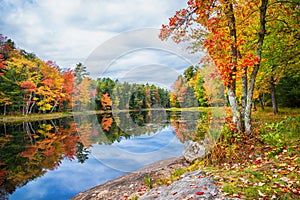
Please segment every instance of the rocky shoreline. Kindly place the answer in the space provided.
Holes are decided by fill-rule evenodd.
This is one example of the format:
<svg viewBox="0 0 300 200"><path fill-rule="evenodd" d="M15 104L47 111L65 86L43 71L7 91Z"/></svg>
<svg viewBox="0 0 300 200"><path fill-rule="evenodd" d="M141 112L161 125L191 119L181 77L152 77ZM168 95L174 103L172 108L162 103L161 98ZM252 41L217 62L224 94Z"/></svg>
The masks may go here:
<svg viewBox="0 0 300 200"><path fill-rule="evenodd" d="M144 177L150 177L153 179L158 179L171 176L172 173L177 169L181 168L185 168L189 166L189 163L185 160L183 156L178 158L171 158L156 162L136 171L130 173L122 176L118 178L107 182L98 186L92 188L80 193L72 198L72 200L94 200L105 199L109 200L110 199L114 200L118 199L127 199L136 195L140 196L146 192L149 188L146 187Z"/></svg>
<svg viewBox="0 0 300 200"><path fill-rule="evenodd" d="M200 170L197 170L193 172L188 172L182 175L181 179L172 183L170 186L164 185L157 187L149 191L139 198L139 200L154 200L152 199L159 200L202 200L206 199L215 200L219 199L228 200L233 198L223 197L222 192L219 186L214 182L213 177L207 176Z"/></svg>
<svg viewBox="0 0 300 200"><path fill-rule="evenodd" d="M193 172L188 172L180 176L180 179L174 182L170 182L161 186L155 186L154 188L150 188L157 180L164 179L164 180L172 175L176 170L189 167L194 160L203 158L207 152L205 146L193 141L189 141L184 144L183 156L176 158L171 158L156 162L136 171L130 173L80 193L71 199L74 200L121 200L133 199L150 200L154 199L169 200L177 200L212 199L231 199L229 198L223 198L221 189L216 184L211 176L206 176L200 169Z"/></svg>
<svg viewBox="0 0 300 200"><path fill-rule="evenodd" d="M211 176L207 176L199 170L192 172L188 172L182 175L180 180L176 181L169 185L164 185L151 189L145 185L144 177L151 177L151 179L156 180L161 178L170 177L175 170L181 168L185 168L189 166L189 164L184 157L172 158L160 161L149 165L141 169L125 175L80 193L70 200L120 200L133 199L148 200L156 199L159 200L177 200L216 199L220 199L228 200L233 198L223 197L220 189L216 184Z"/></svg>

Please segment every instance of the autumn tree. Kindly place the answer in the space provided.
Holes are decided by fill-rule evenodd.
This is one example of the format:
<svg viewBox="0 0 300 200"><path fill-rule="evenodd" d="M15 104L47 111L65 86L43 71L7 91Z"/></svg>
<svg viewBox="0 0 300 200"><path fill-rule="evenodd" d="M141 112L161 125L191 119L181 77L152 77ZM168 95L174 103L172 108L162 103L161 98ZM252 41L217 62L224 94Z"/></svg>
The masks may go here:
<svg viewBox="0 0 300 200"><path fill-rule="evenodd" d="M266 25L267 32L263 48L263 60L261 68L259 80L260 80L259 87L258 89L263 93L266 93L271 95L272 106L274 114L277 114L278 112L276 89L277 84L279 84L281 78L292 76L300 70L299 66L300 60L300 47L299 26L300 28L299 19L299 9L296 8L296 1L288 3L290 4L277 2L279 3L271 2L269 8L268 22ZM261 87L265 88L261 91Z"/></svg>
<svg viewBox="0 0 300 200"><path fill-rule="evenodd" d="M70 69L68 69L62 73L63 82L62 85L62 93L65 95L61 95L60 110L61 108L64 110L71 110L71 108L72 96L75 79L74 71Z"/></svg>
<svg viewBox="0 0 300 200"><path fill-rule="evenodd" d="M176 105L176 107L195 107L199 106L198 101L197 101L195 92L193 88L185 77L181 75L179 75L173 86L173 90L170 96L170 100L172 105ZM191 76L190 81L192 78Z"/></svg>
<svg viewBox="0 0 300 200"><path fill-rule="evenodd" d="M9 53L15 49L15 45L14 42L1 34L0 35L0 86L1 90L0 95L0 107L3 107L3 114L6 115L7 109L8 106L12 104L13 104L13 93L14 89L11 86L11 82L6 81L6 80L10 80L5 76L6 71L7 73L6 64L6 60L8 57Z"/></svg>
<svg viewBox="0 0 300 200"><path fill-rule="evenodd" d="M18 114L21 112L23 115L35 112L49 112L60 111L63 104L66 108L70 105L74 79L74 74L72 70L66 70L64 73L54 61L45 62L35 56L35 54L26 52L25 50L15 49L14 42L0 35L0 99L0 110L4 115L9 112L11 114Z"/></svg>
<svg viewBox="0 0 300 200"><path fill-rule="evenodd" d="M10 39L6 37L1 34L0 35L0 51L1 59L5 59L7 58L9 53L13 50L15 49L15 43ZM1 70L1 66L0 68Z"/></svg>
<svg viewBox="0 0 300 200"><path fill-rule="evenodd" d="M208 92L208 87L205 87L205 84L204 75L200 68L197 66L189 66L184 72L184 77L187 83L187 85L193 89L194 95L197 98L199 106L209 106L207 105L211 103L208 102L208 97L209 90Z"/></svg>
<svg viewBox="0 0 300 200"><path fill-rule="evenodd" d="M171 36L177 43L188 39L192 41L192 49L196 52L199 48L203 48L207 53L206 61L209 60L217 67L224 84L226 88L234 122L238 130L247 132L251 135L251 111L255 81L260 65L261 60L263 43L266 32L265 24L268 4L269 0L242 1L215 0L189 0L187 9L182 9L176 12L175 16L171 17L168 25L163 25L160 34L160 39L166 39ZM241 109L236 94L237 79L242 81L242 88Z"/></svg>
<svg viewBox="0 0 300 200"><path fill-rule="evenodd" d="M83 78L81 82L75 86L73 91L72 102L73 110L75 111L79 111L91 109L90 108L91 103L90 88L92 80L90 78L86 77L84 78Z"/></svg>
<svg viewBox="0 0 300 200"><path fill-rule="evenodd" d="M9 97L3 92L1 90L0 95L0 106L3 106L3 114L6 115L6 109L7 105L9 105L13 102L11 102ZM5 64L4 57L1 53L0 55L0 80L3 80L3 76L5 72ZM1 85L0 83L0 86L3 86L3 82ZM6 87L8 87L7 85Z"/></svg>
<svg viewBox="0 0 300 200"><path fill-rule="evenodd" d="M110 97L108 93L106 93L102 95L101 100L100 99L101 105L103 110L110 110L112 106L112 102Z"/></svg>
<svg viewBox="0 0 300 200"><path fill-rule="evenodd" d="M224 90L224 86L222 83L221 79L216 70L217 70L215 65L203 65L197 74L197 79L199 87L199 89L196 88L197 93L199 93L198 95L198 100L200 97L199 103L201 103L201 98L203 102L211 106L218 106L225 105L226 99L225 101ZM203 95L199 96L201 93ZM200 76L200 80L199 78L198 76Z"/></svg>

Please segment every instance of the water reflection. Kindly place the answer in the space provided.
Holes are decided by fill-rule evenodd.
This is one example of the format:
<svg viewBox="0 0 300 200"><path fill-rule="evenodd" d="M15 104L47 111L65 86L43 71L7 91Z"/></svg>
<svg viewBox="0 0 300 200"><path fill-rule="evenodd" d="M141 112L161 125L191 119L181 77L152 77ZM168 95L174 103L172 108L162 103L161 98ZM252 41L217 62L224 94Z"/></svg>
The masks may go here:
<svg viewBox="0 0 300 200"><path fill-rule="evenodd" d="M4 124L0 126L0 139L1 143L0 148L1 153L0 156L0 190L2 196L13 193L18 187L21 187L28 182L44 175L49 170L54 170L60 165L62 160L65 159L74 160L78 154L77 160L83 163L87 156L86 148L82 144L76 130L74 122L70 119L59 119L61 120L56 120L32 122L25 122L17 124Z"/></svg>
<svg viewBox="0 0 300 200"><path fill-rule="evenodd" d="M17 189L19 193L28 189L24 189L24 185L30 185L32 180L41 180L41 176L48 177L52 175L48 170L56 171L60 171L62 166L66 165L75 167L70 169L74 176L80 176L80 168L85 169L77 165L85 166L90 160L95 163L94 157L106 165L105 169L112 168L111 171L97 174L98 178L91 184L99 184L125 172L131 171L157 160L180 155L182 144L185 140L192 139L196 139L204 136L201 126L198 122L204 123L203 119L208 115L197 112L169 112L162 110L150 111L107 113L95 116L91 115L87 115L76 118L76 124L72 118L32 122L26 122L15 124L0 124L0 199L5 199ZM77 190L73 188L69 193L62 191L53 195L59 199L66 199L82 191L86 187L79 185L84 183L77 182ZM42 181L40 186L45 188ZM59 183L52 183L53 187ZM98 167L102 170L104 166ZM88 176L84 179L91 179ZM126 167L120 169L119 166ZM116 173L118 170L123 172ZM97 157L101 154L101 158Z"/></svg>

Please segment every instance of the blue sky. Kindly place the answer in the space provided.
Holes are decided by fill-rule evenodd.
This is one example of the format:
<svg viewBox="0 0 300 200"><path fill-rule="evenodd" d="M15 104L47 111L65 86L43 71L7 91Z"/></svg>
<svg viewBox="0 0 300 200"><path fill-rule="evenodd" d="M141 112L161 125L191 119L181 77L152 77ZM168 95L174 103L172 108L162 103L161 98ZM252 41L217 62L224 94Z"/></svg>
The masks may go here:
<svg viewBox="0 0 300 200"><path fill-rule="evenodd" d="M173 79L175 81L174 72L182 73L183 69L187 67L191 64L195 64L201 59L199 55L195 55L191 56L185 53L184 45L176 45L170 40L167 42L161 42L157 37L158 31L162 24L167 23L169 17L173 16L176 10L186 7L186 1L160 0L86 0L0 0L1 5L0 10L0 29L2 34L14 40L17 46L35 54L44 60L54 60L60 67L65 68L74 67L76 63L81 62L86 64L92 76L96 77L101 76L107 76L120 79L124 78L124 74L130 73L133 82L140 79L141 75L133 76L135 69L139 71L144 66L148 66L148 71L151 66L162 66L170 68ZM149 82L156 83L163 79L167 79L168 85L172 79L164 71L160 76L155 75L156 80L151 79ZM91 64L92 60L94 63L96 58L90 55L97 55L96 60L96 65ZM166 81L160 84L165 84Z"/></svg>

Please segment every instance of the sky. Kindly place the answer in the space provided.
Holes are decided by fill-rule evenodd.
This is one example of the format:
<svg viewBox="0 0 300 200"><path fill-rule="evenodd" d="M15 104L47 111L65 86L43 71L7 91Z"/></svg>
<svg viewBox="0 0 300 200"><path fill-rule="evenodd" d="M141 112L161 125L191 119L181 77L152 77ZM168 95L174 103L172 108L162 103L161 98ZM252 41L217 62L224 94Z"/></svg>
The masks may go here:
<svg viewBox="0 0 300 200"><path fill-rule="evenodd" d="M168 23L168 18L174 15L175 11L186 7L186 1L161 0L66 0L0 0L0 33L15 41L17 47L33 53L43 60L53 60L62 68L74 68L76 63L83 62L93 78L108 76L112 78L132 82L147 82L168 87L185 68L192 64L196 64L201 59L200 55L193 55L187 54L186 45L176 45L170 40L162 42L158 38L159 30L162 24Z"/></svg>

